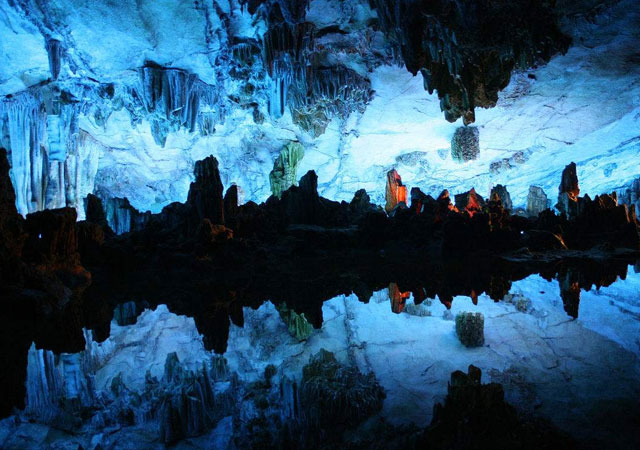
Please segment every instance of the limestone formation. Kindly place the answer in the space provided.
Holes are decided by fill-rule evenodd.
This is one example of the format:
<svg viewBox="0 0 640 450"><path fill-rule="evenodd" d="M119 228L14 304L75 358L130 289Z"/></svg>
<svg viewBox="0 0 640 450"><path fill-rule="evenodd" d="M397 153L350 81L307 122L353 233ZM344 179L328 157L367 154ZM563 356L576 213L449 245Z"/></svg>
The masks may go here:
<svg viewBox="0 0 640 450"><path fill-rule="evenodd" d="M214 224L224 224L224 212L223 187L218 168L218 160L212 156L206 157L206 159L196 162L194 171L196 180L192 183L189 191L187 203L193 208L195 213L199 219L208 219Z"/></svg>
<svg viewBox="0 0 640 450"><path fill-rule="evenodd" d="M393 169L387 173L387 179L385 199L386 199L385 211L389 214L400 203L404 203L406 207L407 199L407 188L402 183L401 177L395 169Z"/></svg>
<svg viewBox="0 0 640 450"><path fill-rule="evenodd" d="M485 208L486 204L485 200L481 196L477 194L473 187L471 190L465 193L456 195L455 198L455 204L456 208L460 211L465 211L471 216L478 212L480 212Z"/></svg>
<svg viewBox="0 0 640 450"><path fill-rule="evenodd" d="M502 385L495 383L481 384L482 371L470 364L467 373L456 371L451 374L445 401L434 406L433 420L418 440L416 448L423 449L443 449L517 448L525 450L533 450L541 448L564 448L573 450L579 447L574 441L550 423L539 419L521 417L513 406L507 403Z"/></svg>
<svg viewBox="0 0 640 450"><path fill-rule="evenodd" d="M456 327L456 333L461 343L467 347L479 347L484 345L484 317L482 313L476 313L464 312L457 315L455 319Z"/></svg>
<svg viewBox="0 0 640 450"><path fill-rule="evenodd" d="M578 211L579 195L580 191L575 163L571 163L563 169L559 192L558 203L556 207L567 219L572 220L577 219Z"/></svg>
<svg viewBox="0 0 640 450"><path fill-rule="evenodd" d="M85 208L86 220L101 226L106 229L108 227L108 223L103 204L102 200L98 197L90 193L85 200Z"/></svg>
<svg viewBox="0 0 640 450"><path fill-rule="evenodd" d="M321 67L316 67L312 65L293 72L293 80L288 93L289 102L294 122L315 137L323 134L331 120L335 117L346 120L351 113L359 112L363 113L367 104L373 97L373 91L369 80L350 68L339 66L331 68Z"/></svg>
<svg viewBox="0 0 640 450"><path fill-rule="evenodd" d="M460 127L456 129L451 142L451 155L454 160L460 162L465 162L477 159L480 153L479 142L479 129L476 127Z"/></svg>
<svg viewBox="0 0 640 450"><path fill-rule="evenodd" d="M512 202L511 197L506 187L500 184L498 184L491 189L490 198L493 201L495 195L499 199L503 206L507 211L513 211L513 206Z"/></svg>
<svg viewBox="0 0 640 450"><path fill-rule="evenodd" d="M368 417L381 409L385 394L383 389L372 374L363 374L355 367L344 366L338 362L333 354L321 348L317 354L311 357L309 363L303 369L303 375L300 387L300 403L306 415L306 419L310 425L322 428L329 426L335 431L356 426Z"/></svg>
<svg viewBox="0 0 640 450"><path fill-rule="evenodd" d="M419 72L423 75L425 89L432 93L436 90L446 119L453 122L462 116L465 125L475 121L475 107L490 107L496 104L499 91L508 85L513 67L524 68L533 64L540 58L547 61L555 52L565 52L571 40L561 32L554 17L553 7L547 3L519 1L510 2L490 1L479 4L473 0L456 1L454 13L449 2L417 2L410 0L373 0L372 5L376 7L381 26L397 47L408 70L415 75ZM480 34L488 37L480 41L473 38Z"/></svg>
<svg viewBox="0 0 640 450"><path fill-rule="evenodd" d="M428 201L428 196L421 191L419 187L413 187L410 192L411 204L411 210L416 214L420 214ZM430 201L433 201L432 197Z"/></svg>
<svg viewBox="0 0 640 450"><path fill-rule="evenodd" d="M25 223L25 230L30 235L25 244L24 254L31 260L35 262L53 266L62 265L74 265L78 263L78 247L75 227L77 215L75 209L67 208L48 210L28 214Z"/></svg>
<svg viewBox="0 0 640 450"><path fill-rule="evenodd" d="M169 133L177 131L181 128L185 128L191 132L195 132L200 110L200 102L212 97L211 92L213 88L200 80L197 75L184 70L163 67L153 64L148 64L139 69L140 83L134 87L135 97L141 101L145 112L150 115L152 133L157 145L164 147Z"/></svg>
<svg viewBox="0 0 640 450"><path fill-rule="evenodd" d="M224 198L224 210L225 220L228 221L235 218L238 214L239 200L239 190L237 185L233 184L228 188Z"/></svg>
<svg viewBox="0 0 640 450"><path fill-rule="evenodd" d="M303 314L299 314L294 311L295 310L288 308L285 302L277 308L280 315L290 334L298 341L305 341L312 335L313 329L312 325L308 322Z"/></svg>
<svg viewBox="0 0 640 450"><path fill-rule="evenodd" d="M274 167L269 176L272 194L280 199L283 192L296 183L297 179L297 172L298 166L304 155L304 148L300 142L288 142L281 150L279 155L274 163Z"/></svg>
<svg viewBox="0 0 640 450"><path fill-rule="evenodd" d="M19 216L15 203L15 193L9 175L10 168L5 150L0 147L0 267L18 257L25 237L22 231L22 220ZM5 272L4 269L0 275L0 282L4 278ZM9 264L8 268L14 264Z"/></svg>
<svg viewBox="0 0 640 450"><path fill-rule="evenodd" d="M214 245L223 243L233 238L233 230L226 228L224 225L214 224L208 219L206 218L201 221L196 233L199 245L201 246L200 250L206 249L210 250Z"/></svg>
<svg viewBox="0 0 640 450"><path fill-rule="evenodd" d="M372 203L370 197L364 189L359 189L355 194L349 205L350 211L356 221L360 220L367 214L374 211L378 210L378 206Z"/></svg>
<svg viewBox="0 0 640 450"><path fill-rule="evenodd" d="M397 314L402 313L404 309L407 301L410 296L410 292L404 292L400 291L396 283L390 283L388 290L388 294L391 304L391 309L393 313Z"/></svg>
<svg viewBox="0 0 640 450"><path fill-rule="evenodd" d="M528 216L533 217L538 215L549 207L549 201L547 196L541 187L535 186L530 186L528 195L527 199L527 203L526 212Z"/></svg>
<svg viewBox="0 0 640 450"><path fill-rule="evenodd" d="M142 229L148 221L150 217L150 212L142 213L132 206L127 198L108 198L105 202L105 213L107 222L110 228L118 235ZM94 221L97 218L93 217ZM98 205L91 205L97 207Z"/></svg>
<svg viewBox="0 0 640 450"><path fill-rule="evenodd" d="M630 183L629 187L623 190L618 197L620 202L621 203L626 204L630 206L634 206L636 213L640 211L640 178L636 178L633 182Z"/></svg>

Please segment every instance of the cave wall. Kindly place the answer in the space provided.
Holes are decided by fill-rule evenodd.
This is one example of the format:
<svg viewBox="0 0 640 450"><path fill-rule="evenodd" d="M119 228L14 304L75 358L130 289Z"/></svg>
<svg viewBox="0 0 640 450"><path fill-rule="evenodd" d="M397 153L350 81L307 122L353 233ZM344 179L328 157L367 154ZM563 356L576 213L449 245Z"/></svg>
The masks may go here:
<svg viewBox="0 0 640 450"><path fill-rule="evenodd" d="M634 59L639 38L637 4L624 0L595 12L590 2L569 8L562 2L555 12L547 2L526 2L511 24L492 0L475 7L468 1L434 3L324 0L298 1L125 2L121 4L67 0L47 2L1 0L0 24L2 64L0 68L0 142L9 149L18 208L24 214L43 208L70 205L83 214L82 198L92 191L104 198L127 198L137 209L157 211L172 201L185 201L195 161L212 154L220 161L224 184L237 183L245 200L264 201L270 194L268 177L283 145L296 140L306 148L299 172L314 169L318 173L320 194L337 199L349 199L358 188L366 188L378 204L384 200L384 174L396 167L407 184L436 195L444 187L462 192L473 186L485 196L495 184L507 184L516 205L524 204L530 183L552 192L556 173L571 160L591 176L582 178L584 188L591 194L623 189L637 174L631 157L637 150L639 71ZM460 165L448 155L455 128L473 119L480 132L480 158ZM430 19L401 20L427 12ZM452 85L451 76L459 73L463 84ZM488 43L476 39L482 32L492 38Z"/></svg>

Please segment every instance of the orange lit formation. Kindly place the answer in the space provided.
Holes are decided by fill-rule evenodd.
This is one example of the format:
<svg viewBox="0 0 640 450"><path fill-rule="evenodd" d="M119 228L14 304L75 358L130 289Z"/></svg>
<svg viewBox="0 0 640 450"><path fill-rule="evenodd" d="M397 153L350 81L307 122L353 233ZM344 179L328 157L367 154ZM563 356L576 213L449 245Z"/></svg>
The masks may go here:
<svg viewBox="0 0 640 450"><path fill-rule="evenodd" d="M477 194L474 187L468 193L466 205L465 204L464 209L469 215L471 217L478 212L482 211L482 203Z"/></svg>
<svg viewBox="0 0 640 450"><path fill-rule="evenodd" d="M411 294L410 292L404 292L400 291L396 283L390 283L388 290L388 294L391 302L391 306L392 312L397 314L401 313L404 309L407 301Z"/></svg>
<svg viewBox="0 0 640 450"><path fill-rule="evenodd" d="M394 210L399 203L403 203L407 206L407 188L402 183L401 177L395 169L393 169L387 173L387 182L385 199L386 199L385 211L389 214Z"/></svg>

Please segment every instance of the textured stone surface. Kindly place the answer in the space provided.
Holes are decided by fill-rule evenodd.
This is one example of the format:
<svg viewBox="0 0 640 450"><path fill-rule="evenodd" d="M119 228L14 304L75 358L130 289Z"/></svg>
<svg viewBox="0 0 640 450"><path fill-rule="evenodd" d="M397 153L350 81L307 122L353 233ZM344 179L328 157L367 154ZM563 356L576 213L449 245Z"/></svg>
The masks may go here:
<svg viewBox="0 0 640 450"><path fill-rule="evenodd" d="M574 220L577 216L579 207L578 203L580 191L576 168L576 164L573 162L566 166L562 173L561 182L559 188L558 204L555 206L567 219Z"/></svg>
<svg viewBox="0 0 640 450"><path fill-rule="evenodd" d="M461 343L467 347L479 347L484 345L484 316L480 313L462 312L456 316L455 320L456 326L456 333Z"/></svg>
<svg viewBox="0 0 640 450"><path fill-rule="evenodd" d="M513 204L509 193L506 186L499 184L492 188L490 195L490 200L494 200L494 195L499 199L503 206L507 211L513 211Z"/></svg>
<svg viewBox="0 0 640 450"><path fill-rule="evenodd" d="M282 150L274 163L274 167L269 176L272 194L280 198L283 192L293 185L297 183L297 170L300 162L304 156L304 147L298 142L289 142Z"/></svg>
<svg viewBox="0 0 640 450"><path fill-rule="evenodd" d="M479 131L478 127L461 127L455 130L451 143L451 155L453 159L459 162L465 162L477 159L480 154Z"/></svg>
<svg viewBox="0 0 640 450"><path fill-rule="evenodd" d="M528 195L527 200L527 205L526 210L527 214L531 216L535 216L539 214L543 211L549 208L549 200L542 188L538 186L530 186Z"/></svg>

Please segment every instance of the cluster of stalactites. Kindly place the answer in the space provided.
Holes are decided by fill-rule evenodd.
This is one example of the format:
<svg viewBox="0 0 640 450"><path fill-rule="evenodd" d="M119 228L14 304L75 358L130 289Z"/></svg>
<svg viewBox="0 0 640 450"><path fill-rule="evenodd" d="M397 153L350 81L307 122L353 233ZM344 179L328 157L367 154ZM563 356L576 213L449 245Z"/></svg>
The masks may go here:
<svg viewBox="0 0 640 450"><path fill-rule="evenodd" d="M335 117L345 118L353 112L363 111L366 104L371 100L373 93L369 80L350 69L342 66L330 67L323 67L317 60L314 43L314 25L306 22L293 23L283 22L271 26L263 37L263 58L269 81L269 113L275 120L283 116L288 104L294 122L315 137L324 133L329 122Z"/></svg>
<svg viewBox="0 0 640 450"><path fill-rule="evenodd" d="M199 125L202 135L208 135L213 133L217 121L221 120L221 111L218 104L218 95L215 87L208 85L199 79L195 74L179 69L161 67L154 65L147 65L139 69L139 82L132 90L132 97L140 102L143 112L142 116L150 121L152 133L156 143L161 146L165 145L168 134L184 128L191 132L195 132Z"/></svg>
<svg viewBox="0 0 640 450"><path fill-rule="evenodd" d="M83 110L82 104L67 102L63 99L27 91L0 102L0 147L7 148L11 169L11 177L16 195L16 207L22 215L46 209L58 208L67 206L76 208L80 218L84 218L84 207L82 199L93 190L102 146L84 131L78 128L77 117Z"/></svg>
<svg viewBox="0 0 640 450"><path fill-rule="evenodd" d="M294 82L294 78L300 73L300 68L304 68L308 63L310 55L313 50L313 34L314 28L313 24L305 23L290 25L286 22L271 26L263 37L263 58L269 81L268 86L269 91L268 102L270 116L277 119L283 116L288 99L289 87Z"/></svg>
<svg viewBox="0 0 640 450"><path fill-rule="evenodd" d="M365 105L373 98L373 92L369 80L361 76L353 70L340 66L333 68L325 68L309 66L298 71L290 88L288 99L294 122L315 137L324 133L330 121L335 117L346 119L352 112L364 112Z"/></svg>
<svg viewBox="0 0 640 450"><path fill-rule="evenodd" d="M539 60L547 61L554 53L567 51L570 39L562 34L557 25L553 9L546 2L514 1L507 4L503 1L491 0L480 2L469 0L421 2L414 0L372 0L372 6L376 7L381 27L399 49L408 70L416 75L420 71L424 77L425 87L430 93L437 91L446 120L454 121L462 117L465 124L475 121L474 107L493 107L498 99L498 92L508 85L511 72L515 67L524 68L532 66Z"/></svg>

